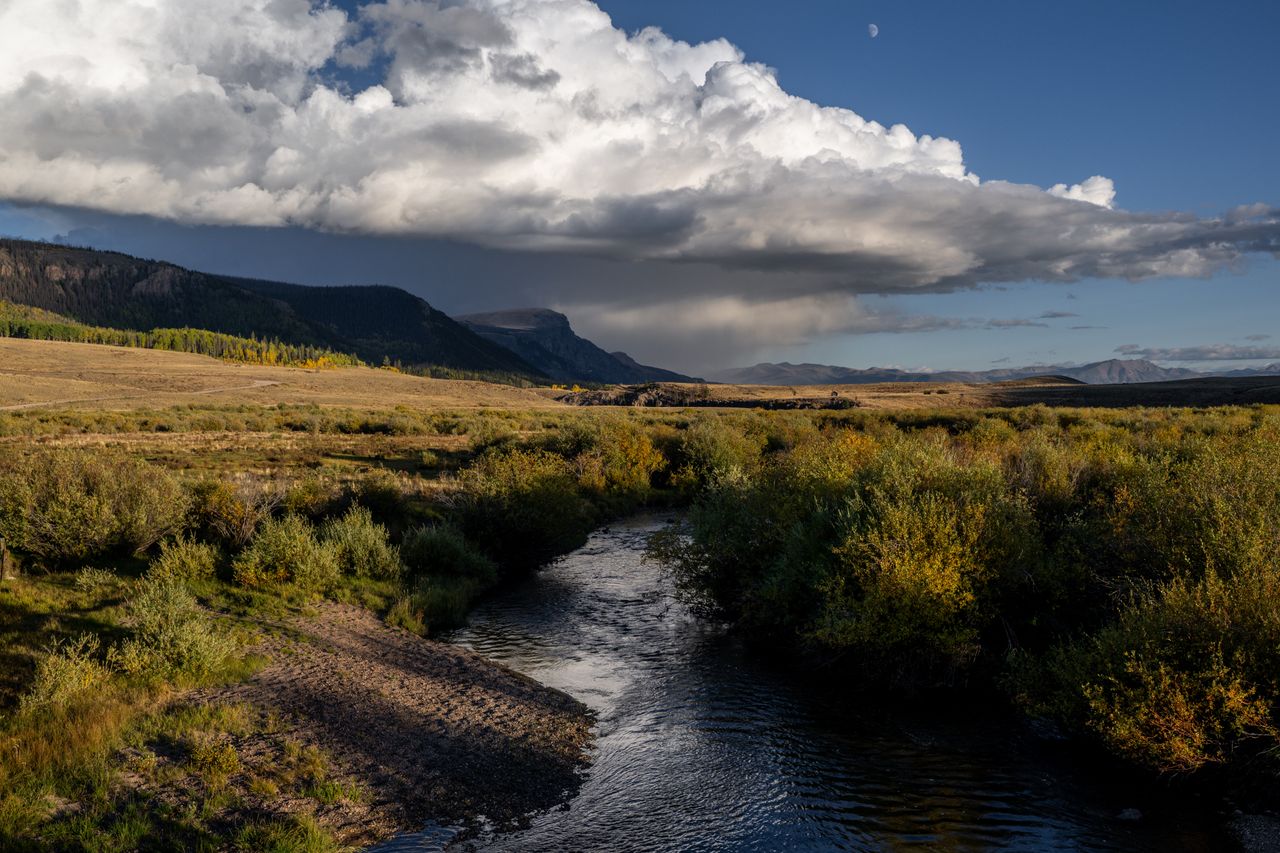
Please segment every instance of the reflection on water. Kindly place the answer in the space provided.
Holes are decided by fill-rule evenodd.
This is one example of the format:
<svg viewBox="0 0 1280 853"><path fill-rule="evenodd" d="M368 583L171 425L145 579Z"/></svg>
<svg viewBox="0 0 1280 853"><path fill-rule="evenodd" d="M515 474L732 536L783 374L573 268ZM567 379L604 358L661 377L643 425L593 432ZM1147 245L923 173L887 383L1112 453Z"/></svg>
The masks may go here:
<svg viewBox="0 0 1280 853"><path fill-rule="evenodd" d="M599 746L581 791L565 808L534 817L527 829L452 845L448 850L519 851L625 851L1028 850L1221 850L1221 841L1191 814L1154 811L1131 792L1111 790L1095 775L1071 765L1063 748L1038 743L1009 722L938 707L912 719L857 712L857 702L827 694L746 652L735 638L691 616L674 599L659 569L643 560L644 539L665 520L650 516L597 532L586 546L480 608L453 640L575 696L598 712ZM441 849L450 833L435 830L394 841L382 850ZM1146 814L1140 821L1121 821L1118 813L1136 806Z"/></svg>

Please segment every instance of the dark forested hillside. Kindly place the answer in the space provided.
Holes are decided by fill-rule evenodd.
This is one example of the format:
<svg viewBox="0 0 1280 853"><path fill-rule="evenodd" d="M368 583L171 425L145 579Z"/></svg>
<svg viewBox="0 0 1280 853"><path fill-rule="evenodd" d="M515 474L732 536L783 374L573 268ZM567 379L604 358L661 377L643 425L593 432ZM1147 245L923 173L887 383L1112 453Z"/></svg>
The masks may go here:
<svg viewBox="0 0 1280 853"><path fill-rule="evenodd" d="M0 240L0 297L19 304L46 309L84 323L124 329L143 330L160 327L194 326L242 336L258 335L311 344L327 343L280 305L222 279L164 263L135 258L123 254L22 241Z"/></svg>
<svg viewBox="0 0 1280 853"><path fill-rule="evenodd" d="M0 240L0 299L48 310L87 324L134 331L186 327L352 353L375 365L386 359L408 366L438 366L462 370L535 375L539 372L508 351L477 336L412 294L390 287L315 288L269 282L250 281L196 272L163 262L140 259L119 253L16 240Z"/></svg>
<svg viewBox="0 0 1280 853"><path fill-rule="evenodd" d="M199 354L236 362L266 365L316 368L357 366L361 362L354 356L314 346L283 343L277 340L248 338L193 328L159 328L144 332L86 325L46 310L0 300L0 338L10 338L96 344Z"/></svg>
<svg viewBox="0 0 1280 853"><path fill-rule="evenodd" d="M350 349L371 362L378 353L407 364L429 364L520 373L536 373L532 366L504 348L484 339L419 298L401 289L383 286L312 287L259 280L229 279L248 290L286 305L309 326L348 342Z"/></svg>

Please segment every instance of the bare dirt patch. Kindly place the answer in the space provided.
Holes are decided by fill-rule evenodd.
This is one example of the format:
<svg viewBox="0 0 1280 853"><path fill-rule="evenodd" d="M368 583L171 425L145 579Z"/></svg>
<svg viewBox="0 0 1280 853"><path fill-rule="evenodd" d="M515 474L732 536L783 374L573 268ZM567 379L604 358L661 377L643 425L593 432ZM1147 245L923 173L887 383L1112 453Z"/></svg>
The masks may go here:
<svg viewBox="0 0 1280 853"><path fill-rule="evenodd" d="M577 700L464 650L387 626L368 610L325 602L314 616L291 619L284 633L264 640L260 650L271 662L249 681L197 694L196 702L215 704L246 703L279 719L274 736L323 753L335 778L353 785L364 795L324 808L285 798L273 807L288 812L307 809L344 843L364 843L425 825L428 820L465 821L482 815L501 825L516 822L526 813L555 806L579 783L591 734L592 717ZM240 755L251 756L272 750L259 733L234 744Z"/></svg>

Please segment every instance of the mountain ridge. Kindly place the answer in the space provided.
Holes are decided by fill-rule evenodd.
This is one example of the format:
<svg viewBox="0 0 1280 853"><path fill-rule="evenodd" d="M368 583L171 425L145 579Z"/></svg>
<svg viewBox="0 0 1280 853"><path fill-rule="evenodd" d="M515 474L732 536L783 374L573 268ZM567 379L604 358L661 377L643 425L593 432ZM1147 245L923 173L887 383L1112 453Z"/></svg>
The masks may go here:
<svg viewBox="0 0 1280 853"><path fill-rule="evenodd" d="M959 382L980 384L1022 379L1049 374L1063 376L1090 384L1128 384L1216 376L1252 376L1273 373L1280 375L1280 361L1262 368L1206 373L1183 368L1168 368L1143 359L1108 359L1081 365L1033 365L1015 368L1001 368L984 371L905 371L894 368L856 368L808 363L794 364L787 362L772 363L764 362L748 367L727 369L714 374L712 380L732 384L783 385L831 385L903 382Z"/></svg>
<svg viewBox="0 0 1280 853"><path fill-rule="evenodd" d="M658 381L673 382L695 382L701 380L668 370L641 364L623 352L610 353L574 332L568 318L562 313L546 308L524 308L462 315L455 318L486 340L508 349L553 379L561 381L583 381L613 384L633 384Z"/></svg>

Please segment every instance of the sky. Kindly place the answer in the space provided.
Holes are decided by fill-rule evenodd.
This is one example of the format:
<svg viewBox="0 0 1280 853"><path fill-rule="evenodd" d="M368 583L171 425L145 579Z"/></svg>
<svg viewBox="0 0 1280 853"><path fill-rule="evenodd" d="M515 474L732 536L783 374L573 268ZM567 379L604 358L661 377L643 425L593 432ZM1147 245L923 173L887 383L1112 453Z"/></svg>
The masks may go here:
<svg viewBox="0 0 1280 853"><path fill-rule="evenodd" d="M1280 360L1280 102L1274 88L1280 5L1262 2L1014 2L674 2L670 0L408 0L320 6L304 0L228 0L216 8L168 0L8 0L0 15L0 234L112 248L210 271L320 284L380 283L404 286L451 314L544 304L564 311L582 334L648 362L697 373L764 360L956 370L1141 356L1178 366L1231 368Z"/></svg>

